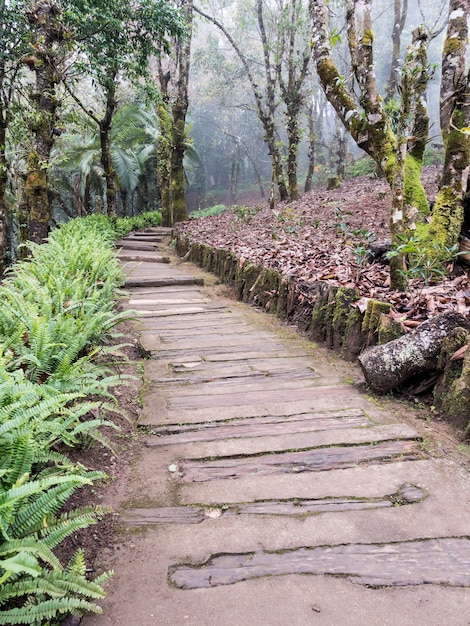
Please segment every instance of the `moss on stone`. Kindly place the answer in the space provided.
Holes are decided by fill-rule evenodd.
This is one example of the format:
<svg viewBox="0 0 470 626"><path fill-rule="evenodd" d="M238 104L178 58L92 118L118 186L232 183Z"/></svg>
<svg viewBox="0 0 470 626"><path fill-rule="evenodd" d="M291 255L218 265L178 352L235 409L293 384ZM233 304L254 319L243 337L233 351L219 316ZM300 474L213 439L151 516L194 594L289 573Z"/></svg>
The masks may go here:
<svg viewBox="0 0 470 626"><path fill-rule="evenodd" d="M331 321L332 328L333 344L336 349L342 349L346 344L346 333L349 317L357 310L350 306L359 299L359 295L358 291L352 288L341 287L336 290L334 297L334 304L333 313Z"/></svg>
<svg viewBox="0 0 470 626"><path fill-rule="evenodd" d="M378 344L381 345L390 341L392 341L402 336L404 333L403 329L401 325L398 321L393 319L387 315L381 314L380 319L378 330Z"/></svg>
<svg viewBox="0 0 470 626"><path fill-rule="evenodd" d="M276 313L277 307L278 291L281 278L280 274L275 270L270 269L262 271L261 272L250 289L250 299L258 306L263 307L271 312Z"/></svg>

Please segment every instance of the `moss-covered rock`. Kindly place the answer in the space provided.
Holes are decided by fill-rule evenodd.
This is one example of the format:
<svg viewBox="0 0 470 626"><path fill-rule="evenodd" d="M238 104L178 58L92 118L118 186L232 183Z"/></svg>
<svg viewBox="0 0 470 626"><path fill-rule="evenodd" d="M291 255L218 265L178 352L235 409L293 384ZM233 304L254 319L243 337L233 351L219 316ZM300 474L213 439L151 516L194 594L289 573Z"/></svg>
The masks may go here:
<svg viewBox="0 0 470 626"><path fill-rule="evenodd" d="M333 347L337 350L342 350L346 345L346 330L348 326L348 322L351 315L354 317L355 310L351 305L359 299L359 295L358 291L352 288L341 287L337 289L335 296L335 301L332 320L331 319L332 325Z"/></svg>
<svg viewBox="0 0 470 626"><path fill-rule="evenodd" d="M403 335L404 331L402 326L399 321L396 320L385 314L381 314L380 319L378 330L378 339L377 343L380 345L396 339Z"/></svg>
<svg viewBox="0 0 470 626"><path fill-rule="evenodd" d="M391 304L376 300L370 300L367 304L367 308L365 312L361 328L364 335L364 347L376 345L377 344L378 336L382 315L386 315L390 312Z"/></svg>

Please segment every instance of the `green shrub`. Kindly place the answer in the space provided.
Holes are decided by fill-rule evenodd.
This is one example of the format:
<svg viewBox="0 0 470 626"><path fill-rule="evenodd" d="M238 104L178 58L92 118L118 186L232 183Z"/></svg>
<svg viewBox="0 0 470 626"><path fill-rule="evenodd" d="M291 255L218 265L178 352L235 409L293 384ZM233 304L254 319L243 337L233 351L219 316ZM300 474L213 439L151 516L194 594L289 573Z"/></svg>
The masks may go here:
<svg viewBox="0 0 470 626"><path fill-rule="evenodd" d="M199 218L211 216L218 215L226 211L227 207L223 204L220 204L209 207L191 212L189 216L191 218Z"/></svg>
<svg viewBox="0 0 470 626"><path fill-rule="evenodd" d="M116 312L115 303L124 280L113 244L123 226L100 215L71 221L51 234L46 245L30 245L31 258L15 266L0 288L0 624L52 624L71 612L79 615L89 610L100 612L95 600L105 595L101 584L110 574L104 574L93 581L87 579L83 552L78 551L67 566L62 565L54 554L54 548L73 533L94 523L105 511L98 507L78 509L66 512L61 509L76 489L105 476L100 472L91 472L79 465L72 464L58 448L77 446L90 439L110 446L100 427L115 425L104 417L109 410L118 411L111 389L126 377L115 375L102 364L107 349L102 342L116 335L115 327L131 314ZM130 229L154 224L158 219L158 213L127 224Z"/></svg>
<svg viewBox="0 0 470 626"><path fill-rule="evenodd" d="M365 157L361 157L352 163L347 165L346 170L346 177L351 178L372 174L375 170L375 163L370 157L366 156Z"/></svg>

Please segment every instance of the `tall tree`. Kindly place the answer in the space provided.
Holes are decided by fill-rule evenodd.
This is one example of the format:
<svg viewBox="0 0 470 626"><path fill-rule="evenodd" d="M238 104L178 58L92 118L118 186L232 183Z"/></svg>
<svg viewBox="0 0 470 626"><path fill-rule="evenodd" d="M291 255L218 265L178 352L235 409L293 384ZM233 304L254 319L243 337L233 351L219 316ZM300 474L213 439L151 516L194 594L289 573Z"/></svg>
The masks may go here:
<svg viewBox="0 0 470 626"><path fill-rule="evenodd" d="M401 43L403 31L405 27L408 11L408 0L394 0L394 15L392 35L392 55L390 67L390 72L388 82L386 88L386 100L389 101L393 99L397 91L399 79L399 73L401 50Z"/></svg>
<svg viewBox="0 0 470 626"><path fill-rule="evenodd" d="M30 128L34 137L34 144L27 157L27 167L25 187L25 198L30 241L41 243L47 237L51 215L49 173L51 152L55 141L59 100L57 93L57 87L60 82L60 66L64 58L64 49L66 30L60 17L61 10L58 3L53 0L33 0L27 13L28 21L31 29L30 42L33 53L27 61L36 79L31 91L30 102L34 113L30 118Z"/></svg>
<svg viewBox="0 0 470 626"><path fill-rule="evenodd" d="M7 205L6 200L6 193L8 178L7 141L7 134L13 115L13 108L15 101L17 80L23 66L25 56L28 51L26 36L28 25L24 13L20 11L17 5L8 3L4 0L0 0L0 274L3 269L5 246Z"/></svg>
<svg viewBox="0 0 470 626"><path fill-rule="evenodd" d="M342 122L359 147L369 154L386 177L393 190L396 171L396 159L398 142L379 92L374 67L373 34L371 12L371 0L346 0L347 35L351 61L351 70L356 82L349 88L333 61L328 5L326 0L310 0L310 11L312 20L313 48L317 72L327 98L335 109ZM414 131L413 135L417 137L416 146L404 153L403 205L408 212L428 215L428 206L420 176L428 126L427 111L423 97L416 99L417 106L412 106L413 120L407 119L407 125ZM411 94L422 95L430 76L425 63L421 71L414 73L412 83L408 85ZM359 90L359 98L355 96L354 86ZM395 218L400 214L397 210ZM420 48L422 56L424 51Z"/></svg>
<svg viewBox="0 0 470 626"><path fill-rule="evenodd" d="M150 81L148 66L150 57L164 50L169 51L169 41L166 36L183 35L185 25L177 12L166 0L140 0L131 4L126 0L114 0L111 4L106 0L71 0L69 18L79 50L82 54L74 65L77 80L85 76L92 79L98 88L92 97L76 89L73 83L67 82L69 93L82 110L95 122L99 129L101 152L101 163L106 184L106 207L108 215L116 215L116 201L115 174L112 160L110 134L114 115L118 105L117 92L120 82L126 79L137 83L141 80Z"/></svg>
<svg viewBox="0 0 470 626"><path fill-rule="evenodd" d="M185 34L177 33L173 40L170 53L163 51L157 57L157 79L162 98L162 102L158 108L161 123L160 127L161 137L159 156L160 162L159 167L160 181L162 188L162 224L169 226L187 219L187 209L185 195L184 156L189 144L186 129L186 118L189 104L188 95L192 29L193 19L193 0L178 0L176 4L181 13L185 28Z"/></svg>
<svg viewBox="0 0 470 626"><path fill-rule="evenodd" d="M429 237L444 247L457 244L464 219L463 199L468 189L468 172L470 164L470 70L467 65L468 25L470 14L470 0L450 0L447 31L443 49L440 101L440 122L445 151L444 165L439 189L429 230Z"/></svg>

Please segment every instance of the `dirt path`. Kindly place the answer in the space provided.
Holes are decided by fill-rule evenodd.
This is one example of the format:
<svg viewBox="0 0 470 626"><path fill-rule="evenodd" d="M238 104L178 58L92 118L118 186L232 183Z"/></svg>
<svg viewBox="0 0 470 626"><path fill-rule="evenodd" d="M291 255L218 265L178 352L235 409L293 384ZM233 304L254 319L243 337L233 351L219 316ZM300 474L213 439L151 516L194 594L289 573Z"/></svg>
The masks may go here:
<svg viewBox="0 0 470 626"><path fill-rule="evenodd" d="M142 426L147 429L146 445L124 488L121 508L122 542L100 557L103 567L115 569L102 615L85 617L84 626L139 626L352 625L470 625L470 481L467 473L454 461L431 457L418 431L401 421L351 384L348 365L254 310L217 295L186 269L167 262L165 250L154 252L155 233L126 244L125 257L133 261L143 260L129 281L131 296L128 306L141 312L141 342L152 358L146 360Z"/></svg>

